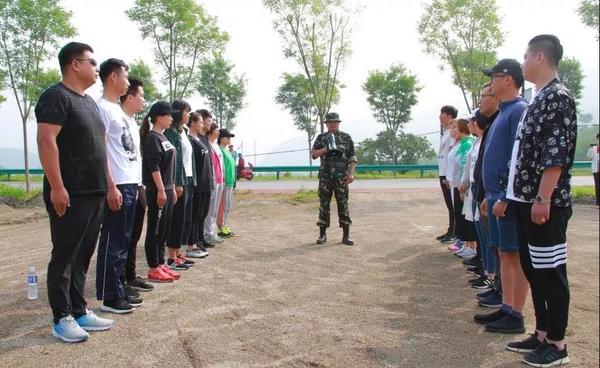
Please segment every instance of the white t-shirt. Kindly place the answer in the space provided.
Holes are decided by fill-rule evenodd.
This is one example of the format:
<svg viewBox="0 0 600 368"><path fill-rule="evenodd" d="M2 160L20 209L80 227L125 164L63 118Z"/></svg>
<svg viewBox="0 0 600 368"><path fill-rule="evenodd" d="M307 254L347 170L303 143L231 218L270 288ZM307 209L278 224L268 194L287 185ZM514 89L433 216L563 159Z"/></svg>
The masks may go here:
<svg viewBox="0 0 600 368"><path fill-rule="evenodd" d="M591 167L592 173L594 173L598 172L598 161L599 159L598 146L596 145L593 146L592 146L588 149L587 158L592 161L591 162Z"/></svg>
<svg viewBox="0 0 600 368"><path fill-rule="evenodd" d="M447 176L448 154L450 150L454 140L450 137L450 129L446 129L443 134L440 141L440 145L438 153L439 176Z"/></svg>
<svg viewBox="0 0 600 368"><path fill-rule="evenodd" d="M182 151L182 158L184 170L186 177L193 177L193 169L192 165L193 165L192 159L193 149L191 143L188 138L187 132L184 128L180 134L181 145Z"/></svg>
<svg viewBox="0 0 600 368"><path fill-rule="evenodd" d="M455 144L448 153L447 164L446 179L449 181L452 188L456 188L460 185L461 175L462 175L460 163L457 155L460 144Z"/></svg>
<svg viewBox="0 0 600 368"><path fill-rule="evenodd" d="M133 139L135 147L140 147L140 139L139 128L136 121L135 121L134 117L130 116L125 113L125 116L129 124ZM138 167L140 182L137 184L142 185L142 164L141 149L136 149L137 156L136 166Z"/></svg>
<svg viewBox="0 0 600 368"><path fill-rule="evenodd" d="M106 146L107 156L114 182L118 185L123 184L139 184L141 181L141 162L139 152L139 137L137 125L133 119L128 117L119 104L107 100L102 97L97 101L98 108L106 130ZM137 140L133 137L137 135Z"/></svg>

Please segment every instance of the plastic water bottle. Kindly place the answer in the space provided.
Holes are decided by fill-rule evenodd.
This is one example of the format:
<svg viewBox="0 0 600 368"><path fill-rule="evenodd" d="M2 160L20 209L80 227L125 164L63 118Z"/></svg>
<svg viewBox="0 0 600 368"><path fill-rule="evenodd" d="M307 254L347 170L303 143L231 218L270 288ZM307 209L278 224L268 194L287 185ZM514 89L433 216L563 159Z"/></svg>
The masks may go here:
<svg viewBox="0 0 600 368"><path fill-rule="evenodd" d="M29 267L27 280L28 288L27 298L30 300L34 300L38 298L38 280L35 268L36 267L32 266L30 267Z"/></svg>

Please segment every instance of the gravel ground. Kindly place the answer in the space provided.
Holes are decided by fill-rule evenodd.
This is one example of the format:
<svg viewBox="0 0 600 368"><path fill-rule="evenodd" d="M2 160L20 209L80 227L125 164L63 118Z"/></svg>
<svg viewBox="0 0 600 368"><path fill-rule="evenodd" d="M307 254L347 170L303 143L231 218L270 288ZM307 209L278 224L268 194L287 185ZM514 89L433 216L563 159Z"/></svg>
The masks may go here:
<svg viewBox="0 0 600 368"><path fill-rule="evenodd" d="M63 344L50 336L50 318L45 287L46 268L50 250L48 223L41 208L12 209L6 206L0 207L0 367L7 367L276 367L519 367L520 355L503 350L503 345L517 336L488 334L471 321L474 313L483 311L476 307L475 291L466 287L469 277L458 260L432 239L442 231L445 218L439 193L432 189L418 190L355 192L350 199L355 247L340 245L341 230L336 227L329 231L329 242L324 246L315 246L317 202L294 203L289 194L240 192L237 196L231 223L237 235L212 251L210 256L185 273L177 283L156 285L154 292L143 294L146 302L131 315L114 317L117 325L110 331L93 333L89 341L81 344ZM594 206L576 205L569 229L569 271L572 297L568 344L573 367L598 367L598 289L598 212ZM26 300L26 271L31 264L39 270L40 298L34 301ZM91 307L96 310L99 304L94 298L95 257L91 263L86 292ZM147 271L144 252L140 249L138 263L140 275ZM529 300L525 313L528 330L533 327L532 309Z"/></svg>

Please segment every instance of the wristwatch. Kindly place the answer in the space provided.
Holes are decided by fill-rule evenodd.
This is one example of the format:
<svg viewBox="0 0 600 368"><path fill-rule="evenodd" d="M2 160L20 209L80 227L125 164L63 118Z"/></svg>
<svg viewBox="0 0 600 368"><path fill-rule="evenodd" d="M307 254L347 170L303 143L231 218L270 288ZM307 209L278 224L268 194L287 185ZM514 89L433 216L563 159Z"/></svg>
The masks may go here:
<svg viewBox="0 0 600 368"><path fill-rule="evenodd" d="M540 204L547 204L551 202L551 199L543 197L544 196L538 195L535 198L535 202L539 203Z"/></svg>

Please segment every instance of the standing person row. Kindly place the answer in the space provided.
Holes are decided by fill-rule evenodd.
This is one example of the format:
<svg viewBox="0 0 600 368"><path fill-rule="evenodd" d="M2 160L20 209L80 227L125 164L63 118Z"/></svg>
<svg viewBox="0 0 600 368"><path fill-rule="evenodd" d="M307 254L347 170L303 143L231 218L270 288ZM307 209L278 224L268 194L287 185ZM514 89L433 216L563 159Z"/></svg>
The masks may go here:
<svg viewBox="0 0 600 368"><path fill-rule="evenodd" d="M441 126L443 130L438 153L439 180L444 200L448 213L448 227L447 232L435 238L442 242L451 242L455 240L454 231L454 213L451 190L448 185L447 175L448 155L455 142L451 135L450 129L450 125L458 115L458 111L455 107L448 105L441 107L439 118Z"/></svg>
<svg viewBox="0 0 600 368"><path fill-rule="evenodd" d="M221 201L224 185L224 171L223 154L218 145L217 142L220 132L217 123L212 123L206 133L209 144L210 155L213 172L213 187L210 198L209 210L204 223L204 237L207 243L213 246L223 242L222 238L218 236L217 221L218 212Z"/></svg>

